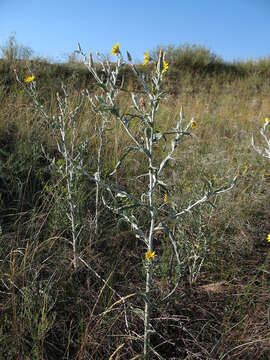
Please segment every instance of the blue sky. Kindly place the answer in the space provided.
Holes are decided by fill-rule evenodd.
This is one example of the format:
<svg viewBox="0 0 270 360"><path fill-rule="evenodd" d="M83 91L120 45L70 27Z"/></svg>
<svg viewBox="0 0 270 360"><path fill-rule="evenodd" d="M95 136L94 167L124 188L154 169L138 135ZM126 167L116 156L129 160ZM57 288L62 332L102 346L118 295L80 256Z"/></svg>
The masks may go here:
<svg viewBox="0 0 270 360"><path fill-rule="evenodd" d="M115 43L120 43L122 52L129 51L135 60L143 60L143 51L152 50L158 45L171 45L190 44L203 45L227 61L238 60L256 59L261 57L270 56L270 0L138 0L134 1L126 0L35 0L0 0L0 45L3 45L10 35L15 32L18 43L33 48L35 56L44 56L56 61L64 60L67 54L71 54L77 47L78 41L87 54L90 51L108 54Z"/></svg>

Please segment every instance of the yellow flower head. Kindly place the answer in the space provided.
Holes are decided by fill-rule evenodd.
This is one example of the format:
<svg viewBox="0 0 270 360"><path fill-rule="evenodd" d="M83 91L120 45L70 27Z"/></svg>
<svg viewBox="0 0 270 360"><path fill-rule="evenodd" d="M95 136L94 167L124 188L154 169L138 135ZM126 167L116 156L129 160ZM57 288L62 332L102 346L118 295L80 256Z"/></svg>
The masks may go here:
<svg viewBox="0 0 270 360"><path fill-rule="evenodd" d="M166 72L168 68L168 64L164 59L163 64L163 66L162 73Z"/></svg>
<svg viewBox="0 0 270 360"><path fill-rule="evenodd" d="M118 43L113 47L112 48L111 53L112 55L116 55L120 53L120 44Z"/></svg>
<svg viewBox="0 0 270 360"><path fill-rule="evenodd" d="M155 256L155 252L148 251L145 253L145 257L148 261L149 260Z"/></svg>
<svg viewBox="0 0 270 360"><path fill-rule="evenodd" d="M270 122L270 118L268 117L265 118L265 123L269 123Z"/></svg>
<svg viewBox="0 0 270 360"><path fill-rule="evenodd" d="M167 193L165 193L164 198L164 203L167 203L168 201L168 197Z"/></svg>
<svg viewBox="0 0 270 360"><path fill-rule="evenodd" d="M144 60L143 65L147 65L151 59L148 52L144 52Z"/></svg>
<svg viewBox="0 0 270 360"><path fill-rule="evenodd" d="M197 124L195 123L197 122L193 121L191 123L191 128L195 128Z"/></svg>
<svg viewBox="0 0 270 360"><path fill-rule="evenodd" d="M35 78L34 74L33 76L29 76L26 78L24 80L25 83L28 83L34 80Z"/></svg>
<svg viewBox="0 0 270 360"><path fill-rule="evenodd" d="M270 242L270 232L267 236L267 241Z"/></svg>

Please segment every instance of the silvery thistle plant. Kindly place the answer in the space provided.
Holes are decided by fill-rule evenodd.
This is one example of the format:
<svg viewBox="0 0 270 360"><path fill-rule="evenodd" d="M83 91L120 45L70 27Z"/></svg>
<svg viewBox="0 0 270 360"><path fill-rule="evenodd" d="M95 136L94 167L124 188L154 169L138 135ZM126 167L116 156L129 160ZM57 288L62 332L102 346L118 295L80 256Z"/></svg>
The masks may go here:
<svg viewBox="0 0 270 360"><path fill-rule="evenodd" d="M22 82L19 78L15 70L17 80L28 94L41 114L42 118L52 131L59 152L63 157L63 159L59 159L56 164L54 159L51 160L43 147L43 152L50 162L52 166L56 167L58 171L65 181L68 206L69 210L66 215L70 225L72 240L71 242L73 251L73 265L76 270L77 266L77 244L82 228L79 224L76 194L76 185L78 178L78 173L73 164L69 159L71 158L81 163L81 154L86 144L77 142L78 136L77 120L76 118L82 105L82 101L73 109L69 102L69 97L66 89L64 85L62 85L62 97L57 91L56 96L58 108L58 114L56 115L50 116L43 105L41 103L39 98L34 75L29 76Z"/></svg>
<svg viewBox="0 0 270 360"><path fill-rule="evenodd" d="M140 73L135 65L131 63L131 55L127 53L129 64L141 83L146 100L143 98L139 99L134 93L131 94L134 113L121 113L116 104L114 95L117 91L117 77L120 68L124 63L119 43L112 48L112 54L118 57L112 75L107 74L110 81L105 84L95 69L91 53L88 60L79 47L79 51L84 57L85 63L104 93L102 97L96 97L100 111L104 112L103 119L107 118L108 114L113 115L121 124L131 141L131 145L125 149L114 170L111 175L115 173L129 154L133 152L143 154L149 172L139 174L136 179L146 178L147 188L142 190L140 194L134 194L121 189L112 182L107 183L100 179L99 174L94 177L89 174L78 164L77 169L83 173L90 179L94 180L110 194L111 202L103 196L103 202L105 206L125 220L145 246L144 262L146 275L145 280L145 288L143 295L145 305L143 310L144 330L143 342L144 346L144 358L148 359L152 350L160 359L161 357L150 345L150 335L154 331L151 322L151 295L156 254L155 247L155 233L159 231L165 231L170 239L180 270L181 264L178 252L177 243L171 228L171 222L177 219L197 206L210 201L213 196L231 189L235 183L235 178L230 187L213 190L210 185L205 195L200 199L191 204L184 210L175 211L161 221L161 209L160 202L155 194L160 187L166 192L168 187L163 178L163 172L165 168L172 159L176 149L184 136L191 136L191 130L197 125L193 118L185 126L183 109L182 108L175 128L168 131L160 131L157 127L157 115L160 103L164 99L166 94L162 89L162 79L168 68L168 64L165 59L165 54L161 51L154 71L151 76L151 83L149 87L144 75ZM167 136L172 136L170 149L161 161L157 165L155 156L159 143ZM147 215L147 222L142 224L138 215L133 209L142 209ZM147 65L151 60L148 53L145 53L144 64ZM178 282L174 287L163 300L167 299L176 290ZM140 123L135 129L132 122ZM108 64L103 69L109 70Z"/></svg>
<svg viewBox="0 0 270 360"><path fill-rule="evenodd" d="M252 145L255 150L256 151L263 157L268 158L270 161L270 139L267 134L268 128L270 125L270 118L266 117L265 120L263 128L260 129L260 133L264 139L265 143L266 143L266 147L262 150L256 146L255 145L253 135L252 138ZM270 232L267 236L267 241L270 242Z"/></svg>
<svg viewBox="0 0 270 360"><path fill-rule="evenodd" d="M104 145L104 139L106 132L112 130L107 127L111 122L111 118L114 114L114 105L122 86L118 87L117 82L119 79L119 72L124 64L122 56L119 56L113 70L109 60L102 60L101 54L97 54L98 65L100 65L102 71L102 75L99 75L100 71L98 71L96 62L95 64L91 53L90 51L88 59L82 50L79 43L77 52L83 57L84 64L92 75L94 77L96 86L103 90L97 94L92 95L87 89L83 92L87 97L92 108L96 114L98 114L100 121L96 126L96 133L99 139L97 158L97 166L95 176L96 180L95 223L95 234L98 235L98 225L100 198L100 185L102 166L102 153Z"/></svg>
<svg viewBox="0 0 270 360"><path fill-rule="evenodd" d="M116 87L116 81L119 69L122 65L120 60L117 64L116 72L111 74L112 78L109 79L114 83L115 88L111 92L115 92L115 96L110 92L111 96L103 100L101 96L96 95L93 99L86 89L84 93L88 98L94 109L100 113L102 121L100 129L97 125L96 130L100 140L98 151L98 165L96 173L91 175L85 171L81 155L88 142L97 134L92 134L86 142L80 143L74 141L78 138L78 131L76 117L81 107L82 103L72 109L68 100L69 96L64 85L62 87L63 97L57 91L56 95L58 110L58 115L49 115L39 98L35 75L32 74L21 81L16 71L14 69L17 80L32 100L34 104L41 114L43 120L52 131L59 152L64 158L55 163L55 158L51 159L43 147L43 152L45 156L50 162L50 166L56 167L66 182L69 210L66 214L71 226L73 255L73 264L75 269L77 268L78 260L82 263L117 296L119 300L116 303L122 302L124 307L124 313L127 332L130 334L127 316L126 299L136 294L133 294L123 297L108 284L78 253L77 244L82 228L79 228L79 222L77 218L77 200L74 194L77 177L82 173L97 184L97 188L96 205L98 206L99 189L100 187L129 198L134 201L134 198L130 195L111 184L109 185L100 180L101 162L102 154L103 140L109 119L106 112L109 108L113 114L113 107L107 106L106 100L112 105L119 90ZM107 87L103 85L103 78L97 83L107 91ZM107 74L111 73L110 65L107 61ZM97 231L98 225L97 215L96 218L95 231ZM98 103L101 103L101 112ZM111 82L108 86L110 88Z"/></svg>
<svg viewBox="0 0 270 360"><path fill-rule="evenodd" d="M136 294L131 294L123 297L114 289L109 285L105 279L96 272L94 268L87 263L83 258L79 256L77 245L82 228L80 226L77 211L78 200L75 196L77 177L82 173L96 183L96 206L98 206L99 191L100 187L109 191L121 192L119 188L106 184L100 180L103 140L109 121L106 111L100 111L102 122L100 127L96 126L96 133L90 135L86 141L78 142L78 124L76 117L82 105L82 101L73 110L70 106L68 99L69 96L64 85L62 85L62 91L65 96L60 96L57 91L56 95L59 113L55 115L50 116L40 101L34 75L29 76L21 82L15 69L15 74L18 81L32 100L36 107L40 112L44 121L52 131L59 152L63 157L63 162L59 161L55 163L55 158L51 159L43 147L43 152L50 162L50 166L55 166L66 182L69 208L69 212L66 215L70 223L72 236L73 260L75 270L78 264L78 259L85 266L102 282L110 289L119 300L115 303L123 302L126 330L130 334L127 313L126 299ZM100 140L98 150L97 171L92 175L85 171L82 154L89 143L97 134ZM107 109L105 100L98 95L93 99L86 89L83 95L86 95L94 109L98 110L96 102L100 102ZM117 65L116 74L111 76L116 83L118 72L122 65L119 61ZM97 233L98 227L97 209L96 211L95 226L95 233ZM119 90L115 88L115 96L111 95L114 100ZM107 62L108 67L106 70L110 73L109 63ZM122 191L123 196L129 195ZM101 79L99 84L103 84L103 79ZM94 64L90 53L92 65ZM80 46L78 51L81 53ZM102 89L105 86L101 85Z"/></svg>
<svg viewBox="0 0 270 360"><path fill-rule="evenodd" d="M263 137L266 143L266 147L262 150L256 146L255 145L253 135L252 138L252 145L255 150L262 156L267 158L270 159L270 138L267 137L268 126L270 126L270 118L265 118L265 120L263 128L260 129L260 133Z"/></svg>

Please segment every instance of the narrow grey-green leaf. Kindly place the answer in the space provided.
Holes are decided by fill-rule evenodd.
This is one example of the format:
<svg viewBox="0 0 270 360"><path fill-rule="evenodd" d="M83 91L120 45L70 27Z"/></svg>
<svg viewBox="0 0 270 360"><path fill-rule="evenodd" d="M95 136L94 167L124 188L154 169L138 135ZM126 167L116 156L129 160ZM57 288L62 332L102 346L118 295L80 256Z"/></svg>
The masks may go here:
<svg viewBox="0 0 270 360"><path fill-rule="evenodd" d="M142 148L144 153L150 158L151 158L151 154L148 149L144 148Z"/></svg>
<svg viewBox="0 0 270 360"><path fill-rule="evenodd" d="M127 50L127 57L129 62L132 62L132 58L129 52Z"/></svg>
<svg viewBox="0 0 270 360"><path fill-rule="evenodd" d="M149 140L150 139L152 135L152 128L151 127L147 127L145 130L146 136Z"/></svg>

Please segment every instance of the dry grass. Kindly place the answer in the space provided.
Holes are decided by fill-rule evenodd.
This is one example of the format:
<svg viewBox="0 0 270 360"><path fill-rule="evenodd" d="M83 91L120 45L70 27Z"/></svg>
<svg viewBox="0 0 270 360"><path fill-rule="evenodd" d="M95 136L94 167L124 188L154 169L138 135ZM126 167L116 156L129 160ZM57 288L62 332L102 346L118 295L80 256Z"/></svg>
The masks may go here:
<svg viewBox="0 0 270 360"><path fill-rule="evenodd" d="M72 267L68 225L64 221L64 192L57 174L52 174L40 148L41 143L52 156L58 157L54 139L23 92L16 87L1 98L0 127L1 154L0 167L2 233L1 237L0 288L0 359L108 359L136 359L142 351L142 341L137 335L142 333L143 323L137 310L142 306L141 283L143 246L136 239L128 226L104 209L101 214L102 224L99 237L93 240L94 186L85 179L80 180L80 210L81 222L84 226L80 241L80 256L91 268L81 263L76 272ZM172 299L154 308L153 325L156 330L151 339L152 347L166 359L270 359L269 295L269 247L265 239L270 230L269 191L269 164L251 148L251 137L254 133L256 143L260 141L258 131L264 118L270 114L269 85L266 80L249 76L221 82L213 75L195 86L188 74L179 86L178 95L170 95L160 109L158 122L161 129L173 126L182 105L188 119L192 116L196 118L195 137L187 139L179 148L174 161L167 170L170 186L168 199L182 207L201 193L206 181L210 180L215 188L230 182L235 173L239 173L239 180L233 191L214 201L215 209L206 206L197 211L194 217L184 217L182 232L185 241L197 249L203 238L208 242L205 260L195 282L191 284L189 268L185 266L180 286ZM103 176L107 177L128 141L118 124L112 122L113 131L106 136ZM154 287L157 302L167 292L172 274L167 262L171 255L167 248L167 239L161 232L156 240L157 252L162 260L158 271L161 280L156 280ZM125 167L121 169L115 180L122 186L137 188L131 179L141 165L140 158L127 157ZM97 119L85 103L79 115L80 135L83 139L93 132ZM44 103L52 114L56 112L55 87L51 93L48 86L43 89ZM90 171L95 168L96 145L94 140L89 143L85 158ZM82 96L70 82L70 102L75 105ZM119 100L121 109L125 110L130 104L126 93ZM115 292L123 297L137 293L126 300L126 309ZM96 276L95 272L101 276L104 281Z"/></svg>

